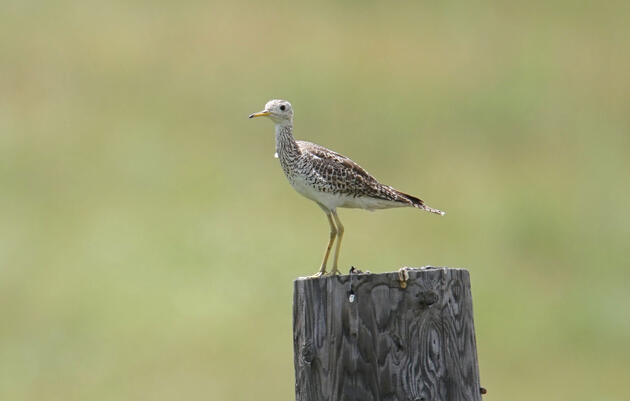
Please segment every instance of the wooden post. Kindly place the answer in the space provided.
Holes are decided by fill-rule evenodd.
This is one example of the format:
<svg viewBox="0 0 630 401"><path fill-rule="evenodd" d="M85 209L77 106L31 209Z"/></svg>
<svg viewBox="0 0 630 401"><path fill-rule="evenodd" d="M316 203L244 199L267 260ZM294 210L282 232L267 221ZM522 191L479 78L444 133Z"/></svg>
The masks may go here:
<svg viewBox="0 0 630 401"><path fill-rule="evenodd" d="M469 274L467 270L428 267L383 274L356 274L317 278L300 278L294 281L294 358L296 377L296 401L481 401Z"/></svg>

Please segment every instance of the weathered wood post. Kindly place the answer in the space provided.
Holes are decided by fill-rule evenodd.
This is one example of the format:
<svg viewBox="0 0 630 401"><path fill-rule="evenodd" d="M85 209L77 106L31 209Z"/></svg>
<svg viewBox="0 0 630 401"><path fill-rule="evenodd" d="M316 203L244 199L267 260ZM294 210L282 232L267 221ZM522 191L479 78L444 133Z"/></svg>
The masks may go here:
<svg viewBox="0 0 630 401"><path fill-rule="evenodd" d="M406 273L356 274L331 277L297 279L294 283L294 358L296 377L296 401L476 401L481 400L469 274L466 269L430 268L408 269Z"/></svg>

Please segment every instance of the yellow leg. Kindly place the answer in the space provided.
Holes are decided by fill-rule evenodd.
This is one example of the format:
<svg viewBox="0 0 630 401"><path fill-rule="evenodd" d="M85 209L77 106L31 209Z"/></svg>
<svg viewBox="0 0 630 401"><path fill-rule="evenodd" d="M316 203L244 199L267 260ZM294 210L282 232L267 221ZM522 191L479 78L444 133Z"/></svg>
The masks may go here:
<svg viewBox="0 0 630 401"><path fill-rule="evenodd" d="M332 215L334 219L336 225L338 238L337 241L335 251L333 264L333 268L330 274L333 275L339 273L338 267L338 263L339 253L341 243L344 232L344 227L340 221L336 211L332 211Z"/></svg>
<svg viewBox="0 0 630 401"><path fill-rule="evenodd" d="M311 277L320 277L326 273L326 267L328 258L334 241L337 235L337 230L333 221L332 216L330 212L325 210L329 222L330 228L330 236L329 240L324 256L320 270ZM336 267L336 261L335 264Z"/></svg>

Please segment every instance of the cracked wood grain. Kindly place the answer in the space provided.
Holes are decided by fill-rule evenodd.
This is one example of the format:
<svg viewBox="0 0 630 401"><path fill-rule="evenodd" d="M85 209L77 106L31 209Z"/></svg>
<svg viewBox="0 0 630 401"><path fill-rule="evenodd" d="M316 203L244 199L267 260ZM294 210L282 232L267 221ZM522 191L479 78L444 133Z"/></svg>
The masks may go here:
<svg viewBox="0 0 630 401"><path fill-rule="evenodd" d="M463 269L430 268L410 270L406 288L402 289L398 273L367 274L297 279L294 283L294 358L296 377L296 401L481 401L472 308L469 272Z"/></svg>

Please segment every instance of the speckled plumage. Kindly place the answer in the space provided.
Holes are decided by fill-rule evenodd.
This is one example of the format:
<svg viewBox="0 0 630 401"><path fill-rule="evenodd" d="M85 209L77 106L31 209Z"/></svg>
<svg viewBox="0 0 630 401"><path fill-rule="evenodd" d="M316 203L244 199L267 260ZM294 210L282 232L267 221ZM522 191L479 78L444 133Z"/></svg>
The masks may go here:
<svg viewBox="0 0 630 401"><path fill-rule="evenodd" d="M370 210L396 207L413 206L432 212L441 214L441 212L426 206L420 199L403 193L391 187L380 183L364 169L350 159L340 154L319 145L304 141L296 141L293 136L291 126L277 126L277 154L286 177L297 192L331 209L339 207L356 208L361 208Z"/></svg>
<svg viewBox="0 0 630 401"><path fill-rule="evenodd" d="M296 141L293 136L292 120L293 112L289 102L282 100L273 100L268 102L262 112L250 115L250 117L268 116L276 123L276 153L287 179L297 192L317 203L327 215L331 226L331 236L321 269L317 275L324 274L328 255L335 237L339 234L332 274L336 273L338 254L343 228L336 213L338 207L353 208L360 208L369 210L410 206L441 215L446 213L425 205L421 199L401 192L392 187L380 183L364 169L347 157L319 145L304 141Z"/></svg>

